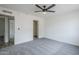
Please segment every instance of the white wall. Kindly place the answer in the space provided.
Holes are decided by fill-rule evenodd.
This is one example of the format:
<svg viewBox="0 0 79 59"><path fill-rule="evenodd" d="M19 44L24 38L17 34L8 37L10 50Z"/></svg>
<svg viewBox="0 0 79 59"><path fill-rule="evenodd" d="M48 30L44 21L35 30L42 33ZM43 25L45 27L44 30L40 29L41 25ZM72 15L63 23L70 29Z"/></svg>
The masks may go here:
<svg viewBox="0 0 79 59"><path fill-rule="evenodd" d="M46 18L45 26L45 30L46 28L45 33L47 35L45 35L47 38L52 39L63 42L71 44L78 45L79 47L79 38L78 40L79 34L78 35L79 31L79 11L73 11L71 12L65 13L60 15L56 15L52 16L54 15L50 16L52 17Z"/></svg>
<svg viewBox="0 0 79 59"><path fill-rule="evenodd" d="M44 22L43 18L32 15L28 15L23 13L11 10L10 11L14 12L12 13L14 14L10 14L4 13L2 11L3 9L8 10L10 9L8 9L0 7L0 14L3 14L15 16L15 44L19 44L25 42L33 40L33 20L38 20L39 22L39 38L43 37L44 35L44 23L42 22ZM18 29L19 27L19 31Z"/></svg>
<svg viewBox="0 0 79 59"><path fill-rule="evenodd" d="M38 20L39 22L39 36L40 38L43 37L44 28L43 30L44 26L43 28L43 20L42 19L35 16L27 15L21 14L23 13L19 13L15 15L15 20L16 18L15 23L15 34L16 32L15 37L17 43L24 42L28 41L33 40L33 20ZM20 30L17 29L19 26Z"/></svg>

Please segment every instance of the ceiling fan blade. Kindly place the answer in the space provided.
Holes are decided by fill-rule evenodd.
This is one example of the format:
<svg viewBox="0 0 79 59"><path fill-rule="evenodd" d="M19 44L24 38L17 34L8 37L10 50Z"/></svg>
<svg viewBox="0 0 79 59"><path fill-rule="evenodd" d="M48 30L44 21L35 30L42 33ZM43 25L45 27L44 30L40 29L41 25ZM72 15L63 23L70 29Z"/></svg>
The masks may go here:
<svg viewBox="0 0 79 59"><path fill-rule="evenodd" d="M43 10L43 8L36 4L35 6L36 6L41 9Z"/></svg>
<svg viewBox="0 0 79 59"><path fill-rule="evenodd" d="M56 11L52 11L48 10L47 12L54 12Z"/></svg>
<svg viewBox="0 0 79 59"><path fill-rule="evenodd" d="M37 12L43 12L41 11L34 11Z"/></svg>
<svg viewBox="0 0 79 59"><path fill-rule="evenodd" d="M45 9L49 9L55 6L55 4L53 4L47 8Z"/></svg>

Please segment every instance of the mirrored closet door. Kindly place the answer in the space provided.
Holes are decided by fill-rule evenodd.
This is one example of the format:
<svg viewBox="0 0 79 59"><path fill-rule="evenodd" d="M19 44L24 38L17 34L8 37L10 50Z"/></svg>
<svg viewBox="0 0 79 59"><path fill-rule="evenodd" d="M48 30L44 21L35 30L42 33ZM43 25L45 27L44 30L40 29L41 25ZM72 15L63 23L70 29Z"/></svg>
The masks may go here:
<svg viewBox="0 0 79 59"><path fill-rule="evenodd" d="M0 47L4 47L12 45L14 45L14 31L15 33L14 28L15 28L14 25L14 18L15 17L11 16L0 15Z"/></svg>

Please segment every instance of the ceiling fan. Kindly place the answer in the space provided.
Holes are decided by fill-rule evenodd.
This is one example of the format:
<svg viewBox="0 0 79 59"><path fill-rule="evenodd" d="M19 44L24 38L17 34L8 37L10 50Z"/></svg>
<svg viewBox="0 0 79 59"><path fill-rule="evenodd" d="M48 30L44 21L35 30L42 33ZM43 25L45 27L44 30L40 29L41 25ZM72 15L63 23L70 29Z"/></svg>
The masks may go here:
<svg viewBox="0 0 79 59"><path fill-rule="evenodd" d="M35 6L41 9L41 11L34 11L37 12L43 12L43 14L46 14L46 12L53 12L54 13L56 11L48 10L55 6L57 5L53 4L48 7L45 6L47 5L42 6L42 7L37 4Z"/></svg>

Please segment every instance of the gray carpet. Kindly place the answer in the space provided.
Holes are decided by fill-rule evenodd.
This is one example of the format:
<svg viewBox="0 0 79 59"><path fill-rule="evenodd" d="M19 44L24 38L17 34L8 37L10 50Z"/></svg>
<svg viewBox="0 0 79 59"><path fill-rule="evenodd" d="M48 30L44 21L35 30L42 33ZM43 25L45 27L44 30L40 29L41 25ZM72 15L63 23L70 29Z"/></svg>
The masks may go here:
<svg viewBox="0 0 79 59"><path fill-rule="evenodd" d="M40 39L36 39L32 41L21 44L14 46L12 46L5 48L0 49L0 55L79 55L79 47L77 46L72 45L60 42L53 40L51 40L44 38Z"/></svg>

